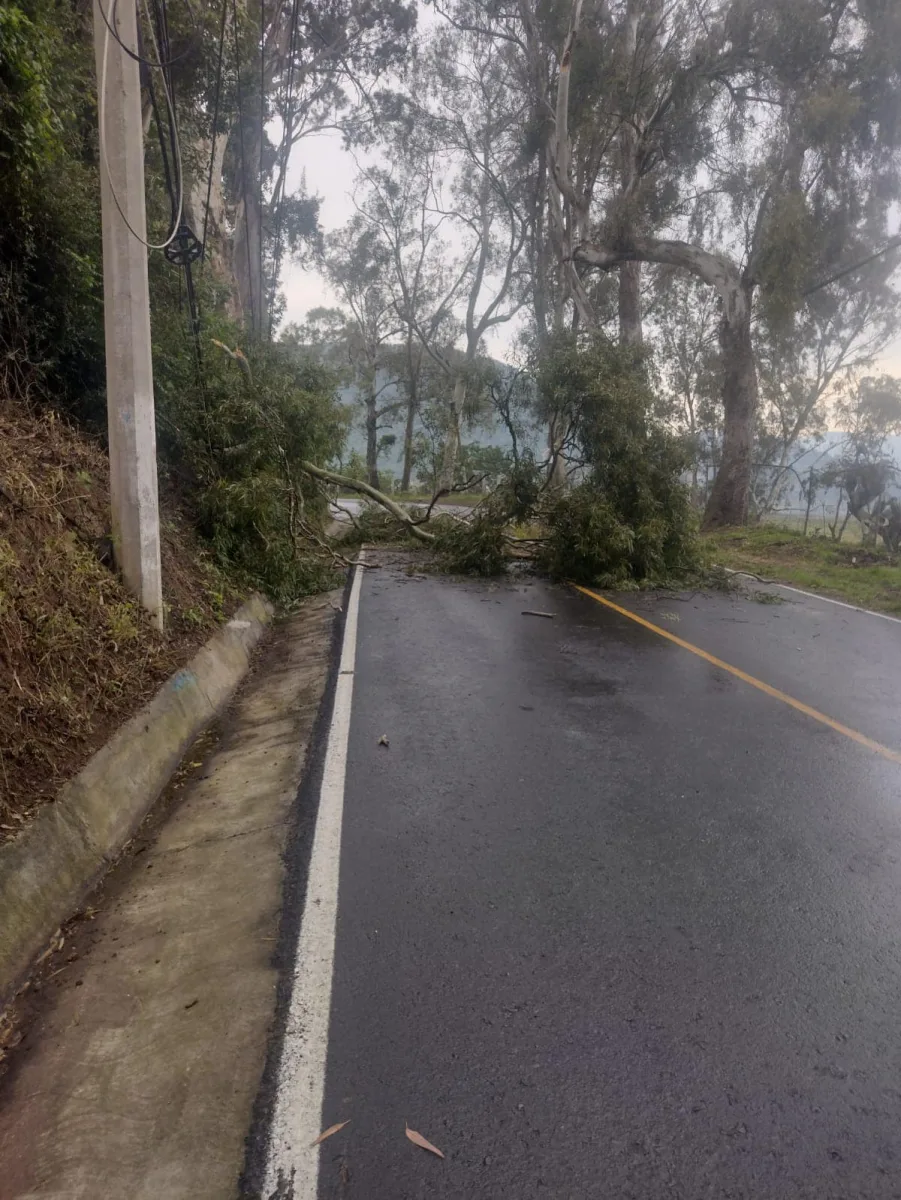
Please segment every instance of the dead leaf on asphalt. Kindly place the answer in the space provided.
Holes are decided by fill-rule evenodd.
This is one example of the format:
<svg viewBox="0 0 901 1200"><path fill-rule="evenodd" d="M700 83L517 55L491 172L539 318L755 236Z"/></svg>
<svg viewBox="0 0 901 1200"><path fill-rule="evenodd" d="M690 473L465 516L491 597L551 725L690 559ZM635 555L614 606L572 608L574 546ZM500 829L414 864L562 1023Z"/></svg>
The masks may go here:
<svg viewBox="0 0 901 1200"><path fill-rule="evenodd" d="M445 1158L444 1153L430 1142L418 1132L412 1129L407 1124L406 1129L406 1137L417 1146L443 1159Z"/></svg>
<svg viewBox="0 0 901 1200"><path fill-rule="evenodd" d="M311 1143L311 1147L317 1146L341 1130L351 1122L345 1121L333 1125L326 1129Z"/></svg>
<svg viewBox="0 0 901 1200"><path fill-rule="evenodd" d="M387 747L389 746L389 740L387 735L384 734L379 737L377 744Z"/></svg>

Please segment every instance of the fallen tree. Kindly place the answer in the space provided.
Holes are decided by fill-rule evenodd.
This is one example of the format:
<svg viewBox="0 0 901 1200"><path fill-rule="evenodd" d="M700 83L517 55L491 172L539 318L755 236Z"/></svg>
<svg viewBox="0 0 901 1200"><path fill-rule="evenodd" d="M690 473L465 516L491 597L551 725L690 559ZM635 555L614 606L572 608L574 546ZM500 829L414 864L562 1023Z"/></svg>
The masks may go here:
<svg viewBox="0 0 901 1200"><path fill-rule="evenodd" d="M365 482L304 461L301 468L320 481L357 492L386 511L405 535L431 546L439 567L455 573L490 575L501 573L510 559L529 559L553 578L613 587L667 584L696 571L699 561L696 521L683 478L687 465L687 447L653 418L654 400L641 355L597 338L581 344L567 338L550 351L539 375L539 388L548 406L565 415L570 434L566 453L569 466L569 487L551 487L547 465L522 459L494 491L466 516L435 512L436 495L423 516L411 514L389 496Z"/></svg>
<svg viewBox="0 0 901 1200"><path fill-rule="evenodd" d="M337 487L355 491L368 497L380 505L388 512L417 540L430 544L435 541L435 535L425 529L411 517L412 516L390 497L368 483L318 466L308 461L302 461L300 465L302 470L314 478Z"/></svg>

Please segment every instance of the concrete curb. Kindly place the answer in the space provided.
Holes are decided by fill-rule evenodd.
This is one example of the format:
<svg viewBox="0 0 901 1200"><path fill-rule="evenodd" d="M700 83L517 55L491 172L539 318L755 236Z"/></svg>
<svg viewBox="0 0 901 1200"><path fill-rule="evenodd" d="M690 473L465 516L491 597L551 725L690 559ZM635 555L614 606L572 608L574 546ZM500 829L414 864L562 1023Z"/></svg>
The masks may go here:
<svg viewBox="0 0 901 1200"><path fill-rule="evenodd" d="M0 1008L7 1000L51 935L74 911L124 847L166 785L192 741L224 707L247 672L252 651L272 617L272 606L255 595L204 645L187 666L173 675L153 698L95 754L81 772L64 786L55 802L46 806L16 840L0 848Z"/></svg>

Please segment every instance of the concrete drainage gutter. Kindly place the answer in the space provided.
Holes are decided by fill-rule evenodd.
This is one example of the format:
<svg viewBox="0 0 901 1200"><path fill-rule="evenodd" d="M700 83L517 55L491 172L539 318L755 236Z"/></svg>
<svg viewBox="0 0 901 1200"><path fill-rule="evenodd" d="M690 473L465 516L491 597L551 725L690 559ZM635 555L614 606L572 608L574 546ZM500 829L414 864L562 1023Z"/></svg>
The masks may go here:
<svg viewBox="0 0 901 1200"><path fill-rule="evenodd" d="M0 848L0 1007L8 1001L27 970L58 927L68 919L120 853L170 779L191 742L221 712L248 671L251 653L273 616L269 603L254 595L184 668L173 675L154 697L95 754L81 772L64 786L55 802L46 806L16 840Z"/></svg>

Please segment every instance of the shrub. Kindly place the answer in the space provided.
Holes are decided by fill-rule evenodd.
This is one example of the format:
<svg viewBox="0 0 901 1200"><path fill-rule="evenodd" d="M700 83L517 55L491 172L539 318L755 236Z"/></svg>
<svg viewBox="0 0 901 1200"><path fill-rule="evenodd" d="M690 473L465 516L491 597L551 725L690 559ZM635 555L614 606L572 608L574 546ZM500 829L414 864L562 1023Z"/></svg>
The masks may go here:
<svg viewBox="0 0 901 1200"><path fill-rule="evenodd" d="M682 477L687 465L685 447L653 419L654 399L643 363L633 350L596 340L583 347L567 342L557 346L542 370L540 382L544 395L569 417L583 466L584 481L570 493L551 493L539 510L549 535L539 552L540 562L552 576L605 585L664 582L695 569L699 562L696 522Z"/></svg>
<svg viewBox="0 0 901 1200"><path fill-rule="evenodd" d="M409 536L403 524L384 509L373 504L365 503L356 517L356 525L350 525L341 539L342 545L355 546L365 543L393 543L407 540Z"/></svg>
<svg viewBox="0 0 901 1200"><path fill-rule="evenodd" d="M79 7L50 0L16 0L0 6L0 248L0 385L8 395L28 398L36 387L81 415L102 419L103 342L98 183L93 157L94 93L90 24Z"/></svg>
<svg viewBox="0 0 901 1200"><path fill-rule="evenodd" d="M435 550L439 566L452 573L483 576L487 577L503 573L506 563L505 521L499 520L495 512L478 510L470 521L459 521L447 516L441 518L436 531Z"/></svg>
<svg viewBox="0 0 901 1200"><path fill-rule="evenodd" d="M547 539L538 546L538 566L555 579L567 579L580 583L614 586L624 583L631 575L631 559L634 549L634 537L630 528L619 520L611 505L589 485L582 486L556 499L546 512Z"/></svg>
<svg viewBox="0 0 901 1200"><path fill-rule="evenodd" d="M276 602L285 603L333 584L334 560L316 542L328 510L325 494L299 467L304 458L326 463L340 451L346 421L336 399L335 379L326 368L280 344L259 344L247 350L247 373L211 339L231 348L238 347L239 330L223 318L208 320L202 331L203 370L198 370L185 324L164 306L154 348L160 455L185 490L203 536L208 540L219 562L249 584L261 588Z"/></svg>

